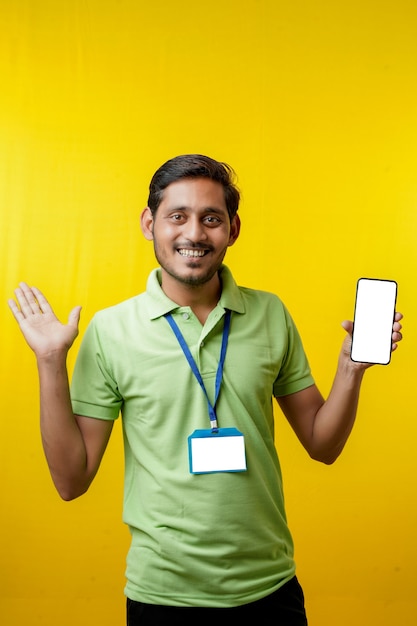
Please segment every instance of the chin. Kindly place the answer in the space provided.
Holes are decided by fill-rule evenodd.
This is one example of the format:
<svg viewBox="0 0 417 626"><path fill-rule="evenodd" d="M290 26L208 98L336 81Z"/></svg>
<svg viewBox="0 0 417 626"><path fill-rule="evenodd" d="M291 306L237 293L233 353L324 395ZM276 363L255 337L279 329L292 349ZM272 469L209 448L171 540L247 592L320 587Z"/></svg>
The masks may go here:
<svg viewBox="0 0 417 626"><path fill-rule="evenodd" d="M183 284L191 286L200 286L210 282L217 272L217 268L215 271L208 272L193 271L183 274L176 274L170 272L171 277L175 279Z"/></svg>

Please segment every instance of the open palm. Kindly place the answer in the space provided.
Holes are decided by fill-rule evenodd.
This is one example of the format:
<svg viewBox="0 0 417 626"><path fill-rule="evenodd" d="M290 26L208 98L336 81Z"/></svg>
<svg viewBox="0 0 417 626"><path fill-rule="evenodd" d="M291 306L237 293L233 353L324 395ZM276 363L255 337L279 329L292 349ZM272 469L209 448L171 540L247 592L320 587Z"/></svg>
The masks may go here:
<svg viewBox="0 0 417 626"><path fill-rule="evenodd" d="M55 315L49 303L40 290L35 287L30 287L23 281L15 291L16 301L12 299L7 302L22 332L26 341L39 359L57 351L68 351L78 334L78 329L81 307L77 306L70 312L67 325L62 324Z"/></svg>

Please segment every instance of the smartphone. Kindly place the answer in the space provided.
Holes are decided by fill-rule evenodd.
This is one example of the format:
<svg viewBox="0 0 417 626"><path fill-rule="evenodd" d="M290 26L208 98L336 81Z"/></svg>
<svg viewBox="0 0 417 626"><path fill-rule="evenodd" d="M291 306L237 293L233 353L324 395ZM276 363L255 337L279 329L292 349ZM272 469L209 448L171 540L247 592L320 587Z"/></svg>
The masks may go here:
<svg viewBox="0 0 417 626"><path fill-rule="evenodd" d="M394 319L397 294L397 281L371 278L360 278L357 282L351 352L352 361L387 365L391 358L392 336L392 327Z"/></svg>

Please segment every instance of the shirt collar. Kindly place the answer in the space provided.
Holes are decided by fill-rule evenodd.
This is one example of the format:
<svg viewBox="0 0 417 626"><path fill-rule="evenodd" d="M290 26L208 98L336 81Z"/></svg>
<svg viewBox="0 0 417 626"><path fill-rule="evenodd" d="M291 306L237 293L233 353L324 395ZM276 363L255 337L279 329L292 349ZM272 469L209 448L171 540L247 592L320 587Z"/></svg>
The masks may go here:
<svg viewBox="0 0 417 626"><path fill-rule="evenodd" d="M148 278L146 292L148 299L149 313L150 319L155 319L164 315L178 308L179 305L166 296L161 287L161 270L158 268L152 271ZM218 304L225 309L229 309L238 313L244 313L245 309L243 299L239 289L233 278L231 271L223 264L219 271L222 284L222 293Z"/></svg>

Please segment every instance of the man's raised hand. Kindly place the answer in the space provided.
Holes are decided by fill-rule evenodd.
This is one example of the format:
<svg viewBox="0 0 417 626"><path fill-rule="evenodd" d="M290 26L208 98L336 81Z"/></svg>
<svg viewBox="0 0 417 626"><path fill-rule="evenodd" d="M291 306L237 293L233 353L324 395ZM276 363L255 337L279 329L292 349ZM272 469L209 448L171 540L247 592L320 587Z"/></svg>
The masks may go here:
<svg viewBox="0 0 417 626"><path fill-rule="evenodd" d="M23 281L15 291L15 299L9 299L8 304L29 346L35 353L38 359L50 356L57 352L67 352L78 335L78 327L80 316L81 306L77 306L70 311L67 325L61 323L54 313L49 303L41 291L35 287L30 287Z"/></svg>

